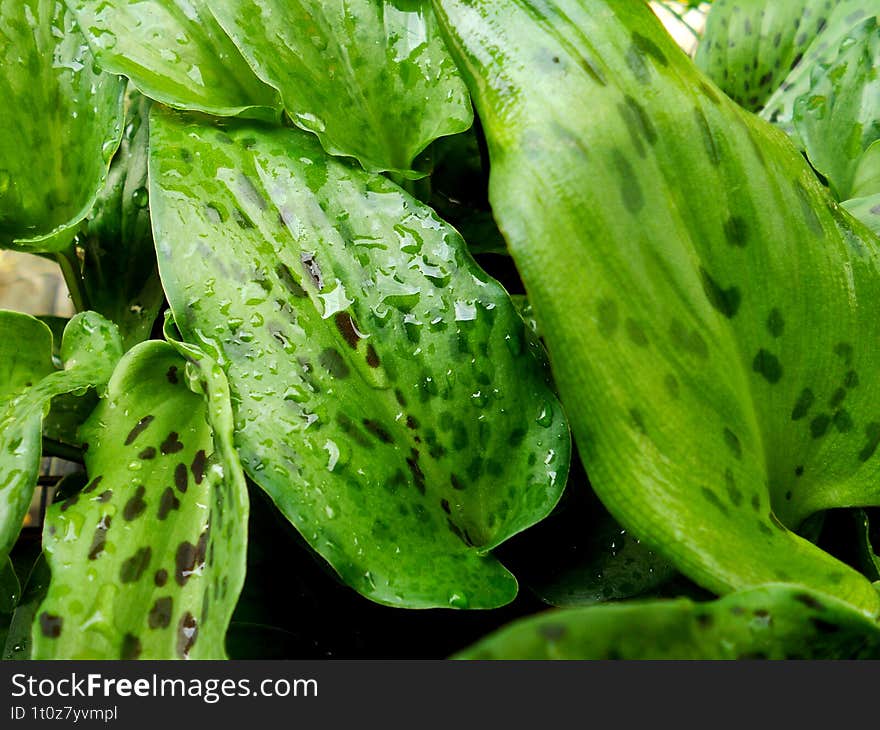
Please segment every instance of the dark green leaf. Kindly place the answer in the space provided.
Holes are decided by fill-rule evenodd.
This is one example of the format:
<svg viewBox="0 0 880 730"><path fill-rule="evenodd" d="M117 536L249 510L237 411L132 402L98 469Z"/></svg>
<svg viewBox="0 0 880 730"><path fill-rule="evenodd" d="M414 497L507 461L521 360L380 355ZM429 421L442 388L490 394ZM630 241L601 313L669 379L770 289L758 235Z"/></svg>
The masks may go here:
<svg viewBox="0 0 880 730"><path fill-rule="evenodd" d="M177 108L190 109L223 116L245 115L272 118L277 116L277 94L256 78L239 52L213 18L206 0L68 0L100 64L108 71L127 76L146 96Z"/></svg>
<svg viewBox="0 0 880 730"><path fill-rule="evenodd" d="M50 578L50 572L44 557L41 553L33 566L24 587L21 599L14 613L9 627L2 658L6 660L19 660L31 658L31 627L37 613L37 609L44 598L48 589Z"/></svg>
<svg viewBox="0 0 880 730"><path fill-rule="evenodd" d="M62 3L51 0L0 0L0 58L4 62L0 81L0 246L32 251L58 251L70 244L77 224L85 217L103 183L122 132L122 93L125 85L120 79L99 72L82 35Z"/></svg>
<svg viewBox="0 0 880 730"><path fill-rule="evenodd" d="M89 484L80 493L50 507L44 527L44 546L53 579L33 626L34 658L224 658L224 635L244 578L248 497L237 455L232 445L232 417L227 386L222 371L194 348L185 348L190 364L167 343L152 341L136 346L122 359L110 382L107 395L83 428Z"/></svg>
<svg viewBox="0 0 880 730"><path fill-rule="evenodd" d="M880 630L875 623L844 602L797 587L776 584L735 593L714 602L698 604L688 600L617 604L549 612L523 620L499 631L457 656L463 659L803 659L880 658Z"/></svg>
<svg viewBox="0 0 880 730"><path fill-rule="evenodd" d="M503 289L475 265L458 233L388 180L326 155L313 137L297 130L238 125L216 130L172 115L154 113L151 122L151 202L162 280L183 339L202 345L226 370L233 391L237 443L245 469L347 583L375 601L402 606L490 607L512 600L517 582L487 551L547 515L560 496L568 466L569 435L561 407L549 387L540 344L528 334Z"/></svg>
<svg viewBox="0 0 880 730"><path fill-rule="evenodd" d="M878 240L838 207L784 135L731 102L694 68L643 4L596 0L587 7L575 0L557 3L437 0L438 13L474 95L488 138L492 164L489 196L521 274L549 349L557 382L594 490L623 526L701 585L719 593L772 581L802 584L837 595L874 614L880 609L880 595L863 576L792 532L811 514L835 506L879 504L880 323L872 305L880 296Z"/></svg>
<svg viewBox="0 0 880 730"><path fill-rule="evenodd" d="M21 596L21 588L13 565L9 557L5 557L0 562L0 614L11 614L15 609Z"/></svg>
<svg viewBox="0 0 880 730"><path fill-rule="evenodd" d="M297 125L316 134L330 154L356 157L368 171L393 171L412 178L424 175L412 169L413 160L435 138L467 130L473 119L467 92L439 35L429 4L416 0L258 0L248 3L215 3L210 9L263 80L279 90L287 112Z"/></svg>

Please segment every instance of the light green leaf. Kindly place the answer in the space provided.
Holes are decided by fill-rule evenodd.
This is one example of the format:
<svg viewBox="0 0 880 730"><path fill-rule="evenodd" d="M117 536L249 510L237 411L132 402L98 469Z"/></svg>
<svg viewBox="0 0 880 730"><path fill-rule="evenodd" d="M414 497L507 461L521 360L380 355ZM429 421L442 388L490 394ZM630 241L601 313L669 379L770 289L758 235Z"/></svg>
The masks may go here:
<svg viewBox="0 0 880 730"><path fill-rule="evenodd" d="M829 659L880 658L880 631L876 624L844 602L792 586L776 584L739 592L710 603L695 603L689 600L616 604L548 612L522 620L491 635L457 656L462 659L677 659Z"/></svg>
<svg viewBox="0 0 880 730"><path fill-rule="evenodd" d="M164 299L156 261L150 221L147 186L148 118L151 102L130 87L124 138L112 163L107 183L77 240L82 249L81 286L88 308L101 313L119 326L127 349L148 338Z"/></svg>
<svg viewBox="0 0 880 730"><path fill-rule="evenodd" d="M833 3L828 0L786 0L782 2L767 0L716 0L708 13L705 30L694 60L698 67L735 101L751 111L758 111L781 85L793 68L797 67L811 43L827 25Z"/></svg>
<svg viewBox="0 0 880 730"><path fill-rule="evenodd" d="M127 76L144 95L170 106L224 116L244 115L269 119L277 116L277 94L257 79L232 42L214 20L206 0L66 0L76 16L100 65L110 72Z"/></svg>
<svg viewBox="0 0 880 730"><path fill-rule="evenodd" d="M52 337L48 327L33 317L13 312L0 311L0 382L4 383L0 395L0 494L0 558L8 554L18 535L37 481L41 452L41 426L53 397L67 393L84 393L88 388L101 386L106 383L122 351L116 326L92 312L82 313L73 318L65 329L61 350L62 370L55 370L52 364Z"/></svg>
<svg viewBox="0 0 880 730"><path fill-rule="evenodd" d="M232 443L232 419L228 389L222 370L195 348L186 348L189 364L170 344L152 341L136 346L122 359L109 384L108 394L83 428L89 483L82 492L48 509L44 530L44 548L52 573L51 585L33 624L33 658L225 658L224 636L244 579L248 505L244 477Z"/></svg>
<svg viewBox="0 0 880 730"><path fill-rule="evenodd" d="M62 4L53 0L0 0L0 58L3 68L0 83L0 247L31 251L57 251L70 244L77 224L86 216L103 182L122 133L122 80L97 71L84 39Z"/></svg>
<svg viewBox="0 0 880 730"><path fill-rule="evenodd" d="M771 96L761 112L761 116L784 129L791 135L794 131L792 123L795 101L809 91L811 83L811 76L817 64L827 64L837 56L840 48L855 27L862 24L870 17L880 17L875 0L835 0L830 8L826 0L823 18L827 12L827 21L803 54L802 60L793 68L784 81Z"/></svg>
<svg viewBox="0 0 880 730"><path fill-rule="evenodd" d="M877 234L880 235L880 139L871 144L862 156L856 171L853 185L852 198L841 204L855 217L862 221Z"/></svg>
<svg viewBox="0 0 880 730"><path fill-rule="evenodd" d="M766 582L792 582L837 595L872 613L880 612L880 596L863 576L792 532L811 514L831 507L880 504L880 346L880 323L872 304L880 298L880 254L875 237L838 207L785 135L725 98L676 47L647 8L638 3L566 0L552 10L537 2L437 0L438 13L468 81L486 131L492 162L490 197L548 345L557 383L594 490L624 527L705 588L721 593Z"/></svg>
<svg viewBox="0 0 880 730"><path fill-rule="evenodd" d="M876 18L871 18L849 32L837 55L829 64L817 63L812 70L810 90L795 101L794 126L813 167L827 179L838 200L859 196L854 185L861 159L870 146L880 140L880 28Z"/></svg>
<svg viewBox="0 0 880 730"><path fill-rule="evenodd" d="M284 106L294 123L317 134L329 154L356 157L369 171L392 171L407 177L421 177L425 174L412 169L413 160L433 139L465 130L472 124L472 111L467 92L437 30L429 4L420 0L258 0L250 3L215 3L210 9L261 78L280 91Z"/></svg>
<svg viewBox="0 0 880 730"><path fill-rule="evenodd" d="M352 587L377 602L408 607L492 607L512 600L517 582L487 551L547 515L560 496L568 466L569 436L562 410L548 384L541 347L525 329L504 290L473 263L459 234L386 178L365 173L352 163L328 157L313 137L298 130L231 125L221 131L178 116L154 113L151 119L151 204L161 277L182 338L202 346L223 366L229 378L236 418L236 441L245 468L307 540Z"/></svg>

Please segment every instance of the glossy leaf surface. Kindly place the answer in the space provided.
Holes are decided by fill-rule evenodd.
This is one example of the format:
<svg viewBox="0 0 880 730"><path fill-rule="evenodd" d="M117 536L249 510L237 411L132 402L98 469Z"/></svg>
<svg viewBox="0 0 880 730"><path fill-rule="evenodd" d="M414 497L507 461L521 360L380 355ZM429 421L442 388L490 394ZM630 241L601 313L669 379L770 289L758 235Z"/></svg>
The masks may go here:
<svg viewBox="0 0 880 730"><path fill-rule="evenodd" d="M872 304L880 297L878 240L837 206L784 135L729 101L697 71L642 4L568 0L551 8L543 3L438 1L435 5L476 101L487 134L492 162L489 197L524 281L551 356L555 376L594 490L622 525L706 588L719 593L773 581L799 583L840 596L875 614L880 608L878 593L864 577L792 532L808 516L829 507L880 503L878 395L880 325Z"/></svg>
<svg viewBox="0 0 880 730"><path fill-rule="evenodd" d="M245 114L252 116L271 117L275 115L271 108L277 106L277 95L257 79L233 44L213 18L207 0L69 0L68 4L75 14L101 66L110 72L127 76L146 96L177 108L190 109L223 116Z"/></svg>
<svg viewBox="0 0 880 730"><path fill-rule="evenodd" d="M472 121L472 112L466 89L438 33L430 5L419 0L258 0L254 2L215 3L211 10L262 79L280 91L285 108L295 124L316 134L330 154L355 157L370 171L394 171L413 178L424 175L412 169L413 160L435 138L467 130Z"/></svg>
<svg viewBox="0 0 880 730"><path fill-rule="evenodd" d="M122 134L122 95L124 84L119 78L98 72L85 41L63 4L51 0L1 0L0 5L0 58L4 72L0 76L0 197L0 247L32 251L53 251L65 248L73 238L74 227L86 216L104 181L110 160Z"/></svg>
<svg viewBox="0 0 880 730"><path fill-rule="evenodd" d="M694 603L685 599L673 601L616 604L550 612L526 619L500 630L459 655L463 659L797 659L877 658L880 654L880 632L875 623L840 601L795 587L777 584L739 592L710 603Z"/></svg>
<svg viewBox="0 0 880 730"><path fill-rule="evenodd" d="M378 602L411 607L490 607L508 602L516 594L516 581L487 551L547 515L560 496L568 466L569 434L561 408L549 386L542 350L521 322L504 290L475 265L458 233L388 180L326 155L312 136L298 130L236 125L219 131L177 116L154 114L151 120L151 203L162 281L183 339L203 346L227 370L236 414L236 441L246 471L350 586Z"/></svg>
<svg viewBox="0 0 880 730"><path fill-rule="evenodd" d="M232 418L225 376L217 366L192 347L188 353L190 364L169 344L153 341L134 347L120 363L109 384L108 393L83 428L89 483L81 492L49 508L44 528L44 548L52 574L51 585L33 624L33 658L224 658L224 635L244 578L248 505L243 473L232 445Z"/></svg>
<svg viewBox="0 0 880 730"><path fill-rule="evenodd" d="M65 330L61 348L61 360L65 369L56 371L52 363L52 336L47 326L28 315L0 311L0 371L2 387L0 391L0 495L0 557L6 556L18 535L36 484L41 456L41 426L53 397L68 393L84 393L87 389L105 385L121 352L121 344L116 326L93 312L81 313L72 319Z"/></svg>

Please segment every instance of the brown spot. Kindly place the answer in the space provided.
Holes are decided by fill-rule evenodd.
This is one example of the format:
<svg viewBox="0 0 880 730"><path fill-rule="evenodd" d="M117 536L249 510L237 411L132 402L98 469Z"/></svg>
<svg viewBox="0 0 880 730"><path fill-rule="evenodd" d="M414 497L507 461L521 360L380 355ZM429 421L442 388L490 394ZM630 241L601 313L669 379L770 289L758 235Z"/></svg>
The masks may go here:
<svg viewBox="0 0 880 730"><path fill-rule="evenodd" d="M393 443L393 438L383 425L377 421L370 419L363 419L362 423L368 432L369 432L382 442L388 444Z"/></svg>
<svg viewBox="0 0 880 730"><path fill-rule="evenodd" d="M58 638L61 633L63 623L63 619L59 616L43 612L39 618L41 632L45 637L52 638Z"/></svg>
<svg viewBox="0 0 880 730"><path fill-rule="evenodd" d="M170 625L173 607L173 598L169 596L157 599L150 610L148 617L148 624L151 629L166 628Z"/></svg>
<svg viewBox="0 0 880 730"><path fill-rule="evenodd" d="M143 498L145 491L144 485L139 485L136 490L134 495L127 502L123 510L123 516L126 521L132 521L141 515L145 510L147 505Z"/></svg>
<svg viewBox="0 0 880 730"><path fill-rule="evenodd" d="M171 366L167 372L166 377L169 383L175 385L179 383L177 372L178 374L178 368L175 366Z"/></svg>
<svg viewBox="0 0 880 730"><path fill-rule="evenodd" d="M106 544L106 533L110 526L112 521L111 516L105 515L96 527L95 531L88 555L88 560L96 560L103 551Z"/></svg>
<svg viewBox="0 0 880 730"><path fill-rule="evenodd" d="M160 521L165 520L171 510L178 510L180 506L180 502L171 487L167 487L161 495L158 513L158 518Z"/></svg>
<svg viewBox="0 0 880 730"><path fill-rule="evenodd" d="M191 466L191 470L196 484L201 484L204 477L204 473L207 459L205 450L199 450L195 455Z"/></svg>
<svg viewBox="0 0 880 730"><path fill-rule="evenodd" d="M75 494L70 497L63 502L60 508L62 512L66 511L77 503L79 498L79 494Z"/></svg>
<svg viewBox="0 0 880 730"><path fill-rule="evenodd" d="M96 476L92 481L92 482L83 489L83 493L90 493L94 491L98 486L101 482L104 476Z"/></svg>
<svg viewBox="0 0 880 730"><path fill-rule="evenodd" d="M407 427L412 430L416 430L419 426L418 421L412 416L408 416L406 422Z"/></svg>
<svg viewBox="0 0 880 730"><path fill-rule="evenodd" d="M160 450L163 455L166 455L180 452L184 449L184 445L179 440L179 434L172 431L160 446Z"/></svg>
<svg viewBox="0 0 880 730"><path fill-rule="evenodd" d="M133 660L138 659L142 652L142 645L139 638L127 632L123 638L120 653L120 659L125 660Z"/></svg>
<svg viewBox="0 0 880 730"><path fill-rule="evenodd" d="M197 622L191 613L188 610L181 618L178 628L177 653L182 658L188 658L189 653L197 638L198 632Z"/></svg>
<svg viewBox="0 0 880 730"><path fill-rule="evenodd" d="M140 419L128 435L125 441L125 445L128 446L132 444L135 440L150 424L154 420L154 416L149 415Z"/></svg>
<svg viewBox="0 0 880 730"><path fill-rule="evenodd" d="M176 568L175 573L175 579L178 585L184 586L194 571L196 565L197 551L197 546L189 542L184 541L177 548L175 559Z"/></svg>
<svg viewBox="0 0 880 730"><path fill-rule="evenodd" d="M156 570L154 577L154 581L155 585L159 587L163 587L167 582L168 578L168 574L167 570L163 569Z"/></svg>
<svg viewBox="0 0 880 730"><path fill-rule="evenodd" d="M113 494L112 490L109 489L102 492L98 497L94 498L97 502L105 503L109 502Z"/></svg>
<svg viewBox="0 0 880 730"><path fill-rule="evenodd" d="M157 451L155 447L150 446L146 448L138 454L138 458L142 460L150 460L156 457Z"/></svg>
<svg viewBox="0 0 880 730"><path fill-rule="evenodd" d="M148 546L139 549L129 558L124 561L120 569L120 581L123 583L132 583L139 580L149 565L152 554L152 549Z"/></svg>
<svg viewBox="0 0 880 730"><path fill-rule="evenodd" d="M379 367L380 363L380 359L377 352L372 344L368 344L366 354L366 360L369 367L374 368Z"/></svg>
<svg viewBox="0 0 880 730"><path fill-rule="evenodd" d="M441 506L444 512L448 513L446 514L451 514L451 509L448 500L442 498L441 502Z"/></svg>
<svg viewBox="0 0 880 730"><path fill-rule="evenodd" d="M357 349L357 345L360 337L352 317L346 312L340 312L335 315L335 324L348 345L353 349Z"/></svg>
<svg viewBox="0 0 880 730"><path fill-rule="evenodd" d="M180 463L175 466L174 479L175 485L181 493L186 493L188 486L188 479L187 468L185 464Z"/></svg>
<svg viewBox="0 0 880 730"><path fill-rule="evenodd" d="M465 490L466 486L460 479L457 475L453 473L450 477L451 486L456 490Z"/></svg>
<svg viewBox="0 0 880 730"><path fill-rule="evenodd" d="M417 449L413 448L410 456L406 458L406 462L409 469L412 474L414 481L416 487L423 496L426 491L425 478L424 474L418 462L420 453Z"/></svg>

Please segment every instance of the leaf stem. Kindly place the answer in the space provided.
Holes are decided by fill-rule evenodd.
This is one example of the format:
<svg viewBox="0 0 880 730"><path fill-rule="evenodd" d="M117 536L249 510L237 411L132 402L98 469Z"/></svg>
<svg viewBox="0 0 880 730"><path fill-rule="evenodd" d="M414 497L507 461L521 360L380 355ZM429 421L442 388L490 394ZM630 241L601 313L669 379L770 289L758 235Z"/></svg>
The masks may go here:
<svg viewBox="0 0 880 730"><path fill-rule="evenodd" d="M42 437L42 452L44 457L53 457L81 464L84 463L83 453L82 449L47 437Z"/></svg>
<svg viewBox="0 0 880 730"><path fill-rule="evenodd" d="M77 312L87 311L89 308L88 298L82 285L82 278L79 274L79 267L75 249L75 243L71 246L55 255L55 259L60 267L72 301Z"/></svg>

